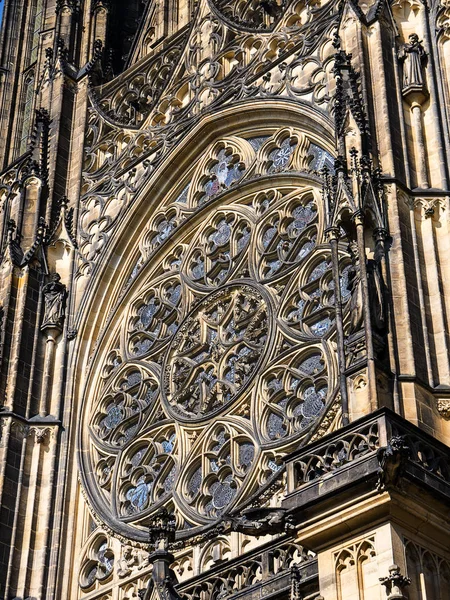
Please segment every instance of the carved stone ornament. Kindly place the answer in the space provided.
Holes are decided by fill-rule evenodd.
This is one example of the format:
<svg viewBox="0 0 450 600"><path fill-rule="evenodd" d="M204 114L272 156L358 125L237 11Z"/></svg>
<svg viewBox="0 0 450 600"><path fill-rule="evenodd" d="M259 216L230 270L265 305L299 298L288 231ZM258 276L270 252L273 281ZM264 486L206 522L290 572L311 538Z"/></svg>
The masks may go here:
<svg viewBox="0 0 450 600"><path fill-rule="evenodd" d="M44 303L44 315L41 327L41 330L53 329L62 330L65 314L66 286L60 282L60 275L54 272L50 277L50 281L43 287Z"/></svg>
<svg viewBox="0 0 450 600"><path fill-rule="evenodd" d="M115 568L119 578L124 578L131 574L135 570L139 571L147 567L149 563L148 558L148 553L144 551L126 544L122 550L122 554Z"/></svg>
<svg viewBox="0 0 450 600"><path fill-rule="evenodd" d="M213 294L197 305L194 311L181 326L173 341L164 366L165 378L164 392L170 408L182 417L192 418L205 416L213 413L233 400L249 383L255 374L267 347L266 342L270 332L269 309L263 297L254 287L248 285L234 285ZM233 379L228 375L234 373Z"/></svg>
<svg viewBox="0 0 450 600"><path fill-rule="evenodd" d="M293 520L291 516L287 514L285 509L265 507L263 508L251 508L244 511L242 517L232 518L232 527L234 531L238 531L247 535L254 536L260 536L268 534L273 535L289 531L294 528L292 522Z"/></svg>
<svg viewBox="0 0 450 600"><path fill-rule="evenodd" d="M175 540L175 534L176 524L174 515L170 513L167 509L162 508L154 515L150 521L149 530L150 541L156 550L162 550L167 551L169 547L169 544Z"/></svg>
<svg viewBox="0 0 450 600"><path fill-rule="evenodd" d="M399 477L406 462L411 455L411 451L403 436L393 436L385 448L380 448L377 454L380 466L377 488L381 493L386 490L388 486L394 486L397 484Z"/></svg>
<svg viewBox="0 0 450 600"><path fill-rule="evenodd" d="M411 580L400 573L400 568L395 564L389 567L389 576L387 577L380 578L380 582L386 589L387 600L398 600L405 599L409 596L404 595L403 589L410 585Z"/></svg>
<svg viewBox="0 0 450 600"><path fill-rule="evenodd" d="M448 399L439 399L437 403L437 408L441 416L445 419L450 419L450 400Z"/></svg>
<svg viewBox="0 0 450 600"><path fill-rule="evenodd" d="M409 42L404 44L400 49L398 55L399 60L403 65L403 70L402 93L404 97L414 96L419 102L424 99L427 94L424 72L424 68L426 63L427 57L425 50L417 34L414 33L409 35Z"/></svg>

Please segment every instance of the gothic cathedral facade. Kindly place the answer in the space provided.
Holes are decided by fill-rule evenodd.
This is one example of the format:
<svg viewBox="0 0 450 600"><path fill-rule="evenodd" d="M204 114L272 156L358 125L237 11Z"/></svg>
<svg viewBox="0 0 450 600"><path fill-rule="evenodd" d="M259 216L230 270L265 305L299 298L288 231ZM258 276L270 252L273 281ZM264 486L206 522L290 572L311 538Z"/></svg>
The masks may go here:
<svg viewBox="0 0 450 600"><path fill-rule="evenodd" d="M450 600L450 0L5 0L0 48L0 600L253 600L264 597L276 600Z"/></svg>

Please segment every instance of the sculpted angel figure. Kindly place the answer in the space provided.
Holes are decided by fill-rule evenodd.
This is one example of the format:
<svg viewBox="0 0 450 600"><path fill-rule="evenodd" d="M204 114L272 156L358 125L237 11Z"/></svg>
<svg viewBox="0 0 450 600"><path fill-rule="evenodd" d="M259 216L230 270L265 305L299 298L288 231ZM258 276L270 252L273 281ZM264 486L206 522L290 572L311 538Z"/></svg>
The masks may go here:
<svg viewBox="0 0 450 600"><path fill-rule="evenodd" d="M403 63L403 88L406 88L410 86L424 86L424 78L423 67L426 60L426 52L417 34L414 33L409 36L409 43L404 44L400 49L398 55L399 60Z"/></svg>

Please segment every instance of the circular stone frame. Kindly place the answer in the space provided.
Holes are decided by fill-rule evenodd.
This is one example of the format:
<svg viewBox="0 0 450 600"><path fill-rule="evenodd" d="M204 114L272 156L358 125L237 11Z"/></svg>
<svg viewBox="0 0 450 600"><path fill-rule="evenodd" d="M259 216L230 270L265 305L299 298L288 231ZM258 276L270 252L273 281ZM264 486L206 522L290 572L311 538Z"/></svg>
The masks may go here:
<svg viewBox="0 0 450 600"><path fill-rule="evenodd" d="M198 422L218 415L232 404L244 393L260 370L270 345L274 316L269 296L262 286L246 279L241 279L230 282L206 296L193 308L180 325L166 352L162 367L161 398L164 406L173 419L183 423ZM205 387L201 380L204 373L203 367L208 364L213 370L215 365L219 369L224 369L227 373L221 380L218 376L212 387L217 384L229 389L238 388L228 397L215 406L204 394ZM254 332L264 313L266 318L265 341L259 346L244 335L233 342L226 343L223 338L224 328L234 321L234 325L246 326L246 331ZM184 379L183 384L190 382L189 391L194 399L188 400L186 390L177 389L174 394L175 379L184 377L173 373L176 359L178 365L190 371ZM228 305L215 323L203 315L222 307L229 300ZM187 403L196 404L198 410L179 409L178 404L179 398L185 398ZM234 380L231 380L230 365L223 366L224 357L234 361ZM197 346L186 347L193 342L193 331L196 327L200 329ZM236 367L245 372L243 379L236 384ZM201 356L198 362L188 356L188 350ZM240 347L241 355L234 358L232 350ZM249 368L248 360L250 355L257 358ZM216 325L215 338L208 337L214 329ZM197 381L193 381L193 376L198 373ZM241 311L241 319L235 317Z"/></svg>

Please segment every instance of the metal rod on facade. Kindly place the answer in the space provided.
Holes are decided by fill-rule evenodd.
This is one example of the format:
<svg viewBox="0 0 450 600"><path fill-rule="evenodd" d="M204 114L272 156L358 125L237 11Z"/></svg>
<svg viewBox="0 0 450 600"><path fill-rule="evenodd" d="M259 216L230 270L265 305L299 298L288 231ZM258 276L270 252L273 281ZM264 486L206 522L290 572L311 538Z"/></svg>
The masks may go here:
<svg viewBox="0 0 450 600"><path fill-rule="evenodd" d="M354 216L354 221L356 226L357 240L360 268L363 301L364 313L364 328L366 343L366 348L369 394L369 399L372 410L376 410L377 406L376 397L376 377L375 362L373 348L373 339L370 314L370 303L367 270L364 233L363 215L358 211Z"/></svg>
<svg viewBox="0 0 450 600"><path fill-rule="evenodd" d="M342 416L342 422L345 427L349 422L349 409L347 383L345 372L346 365L345 356L345 340L343 324L342 304L340 284L338 247L339 231L337 227L331 227L326 233L330 242L332 258L332 267L334 287L336 323L338 358L340 392L341 396Z"/></svg>

